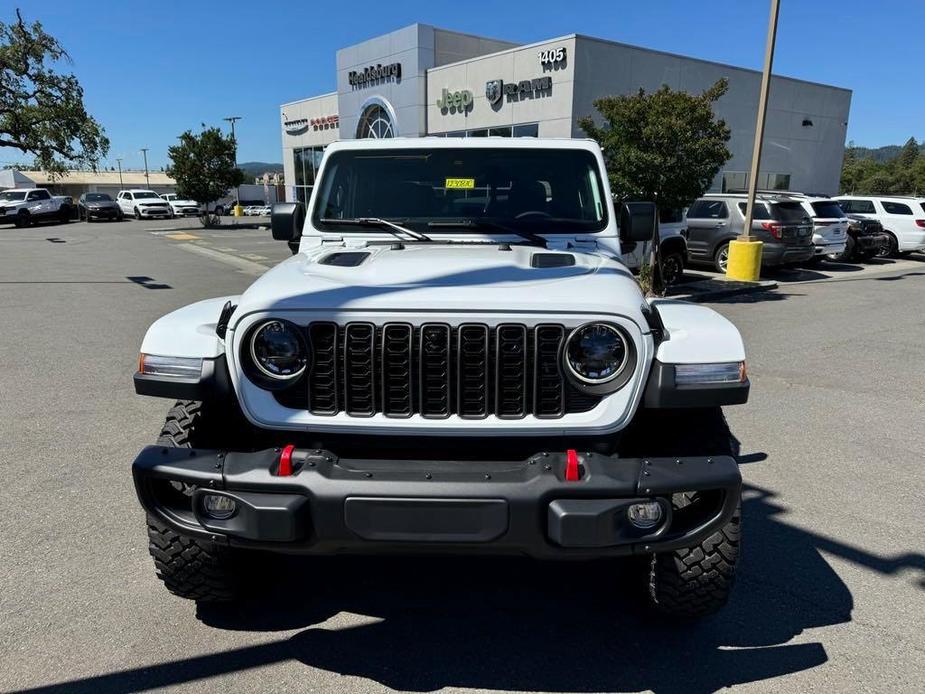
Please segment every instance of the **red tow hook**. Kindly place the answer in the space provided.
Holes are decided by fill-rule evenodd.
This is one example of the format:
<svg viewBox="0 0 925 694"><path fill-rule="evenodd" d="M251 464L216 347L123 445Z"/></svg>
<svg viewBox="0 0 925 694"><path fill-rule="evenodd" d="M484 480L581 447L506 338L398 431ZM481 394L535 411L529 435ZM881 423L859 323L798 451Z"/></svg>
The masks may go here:
<svg viewBox="0 0 925 694"><path fill-rule="evenodd" d="M277 475L280 476L291 476L293 473L292 458L292 454L295 449L295 445L289 444L283 448L280 457Z"/></svg>
<svg viewBox="0 0 925 694"><path fill-rule="evenodd" d="M576 450L572 449L568 449L566 453L565 481L572 482L576 482L580 480L580 466L578 456Z"/></svg>

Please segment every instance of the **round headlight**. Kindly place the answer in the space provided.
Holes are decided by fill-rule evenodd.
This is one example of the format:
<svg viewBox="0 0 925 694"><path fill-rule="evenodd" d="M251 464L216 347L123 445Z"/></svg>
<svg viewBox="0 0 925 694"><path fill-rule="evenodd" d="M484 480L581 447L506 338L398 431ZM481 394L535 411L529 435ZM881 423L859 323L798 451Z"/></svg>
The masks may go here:
<svg viewBox="0 0 925 694"><path fill-rule="evenodd" d="M579 381L593 385L606 383L616 378L623 370L627 362L628 352L627 343L621 332L613 326L605 323L592 323L575 329L569 337L565 349L565 361L569 370Z"/></svg>
<svg viewBox="0 0 925 694"><path fill-rule="evenodd" d="M296 327L286 321L272 320L263 324L254 331L250 339L250 355L254 365L262 375L274 380L287 381L299 377L304 371L307 364L307 355L303 340Z"/></svg>

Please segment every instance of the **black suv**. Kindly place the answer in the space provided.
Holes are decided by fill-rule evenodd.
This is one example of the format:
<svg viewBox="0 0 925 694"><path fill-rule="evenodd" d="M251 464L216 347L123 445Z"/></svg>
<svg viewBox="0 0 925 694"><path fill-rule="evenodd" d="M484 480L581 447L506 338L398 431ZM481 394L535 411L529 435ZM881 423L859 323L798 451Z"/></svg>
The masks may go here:
<svg viewBox="0 0 925 694"><path fill-rule="evenodd" d="M752 224L751 234L764 243L761 266L777 266L785 264L806 262L814 256L814 248L812 239L813 225L799 201L762 193L756 201ZM718 272L725 273L728 256L729 242L741 234L745 224L746 196L738 194L706 195L693 203L687 213L687 230L688 254L691 262L707 262L712 264Z"/></svg>

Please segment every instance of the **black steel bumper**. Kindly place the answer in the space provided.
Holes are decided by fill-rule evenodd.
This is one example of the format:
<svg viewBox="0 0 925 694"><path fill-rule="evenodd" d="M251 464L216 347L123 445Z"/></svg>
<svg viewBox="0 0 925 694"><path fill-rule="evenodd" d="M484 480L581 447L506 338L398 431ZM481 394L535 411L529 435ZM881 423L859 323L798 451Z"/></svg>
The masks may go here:
<svg viewBox="0 0 925 694"><path fill-rule="evenodd" d="M143 449L132 464L136 490L143 507L182 534L233 545L293 553L462 552L523 554L544 558L594 557L665 551L696 544L730 520L739 498L741 479L735 459L727 456L631 459L579 452L578 480L567 480L567 453L540 453L524 461L474 462L339 459L328 451L296 450L291 454L292 475L279 476L281 452L275 449L246 453L150 446ZM645 531L630 524L626 511L631 504L654 499L662 506L663 523ZM203 503L205 494L232 496L238 509L227 521L207 517ZM671 514L671 493L702 490L705 501L696 514ZM185 494L170 483L186 483Z"/></svg>

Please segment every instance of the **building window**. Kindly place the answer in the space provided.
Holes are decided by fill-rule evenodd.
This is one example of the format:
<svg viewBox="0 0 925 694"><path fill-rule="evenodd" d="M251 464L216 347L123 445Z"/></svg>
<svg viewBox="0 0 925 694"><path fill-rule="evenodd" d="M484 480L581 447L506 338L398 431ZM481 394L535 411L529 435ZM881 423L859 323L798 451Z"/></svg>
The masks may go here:
<svg viewBox="0 0 925 694"><path fill-rule="evenodd" d="M538 137L538 123L530 123L513 126L513 137Z"/></svg>
<svg viewBox="0 0 925 694"><path fill-rule="evenodd" d="M357 131L357 138L391 138L395 136L394 127L389 114L383 106L377 103L368 106L364 111L359 120Z"/></svg>
<svg viewBox="0 0 925 694"><path fill-rule="evenodd" d="M435 134L435 136L446 137L538 137L538 123L529 123L511 126L503 126L456 131Z"/></svg>
<svg viewBox="0 0 925 694"><path fill-rule="evenodd" d="M772 173L760 173L758 181L758 190L767 190L782 191L789 190L791 177L790 174ZM749 176L748 172L740 172L731 171L723 173L721 192L746 192L748 188L748 182Z"/></svg>

